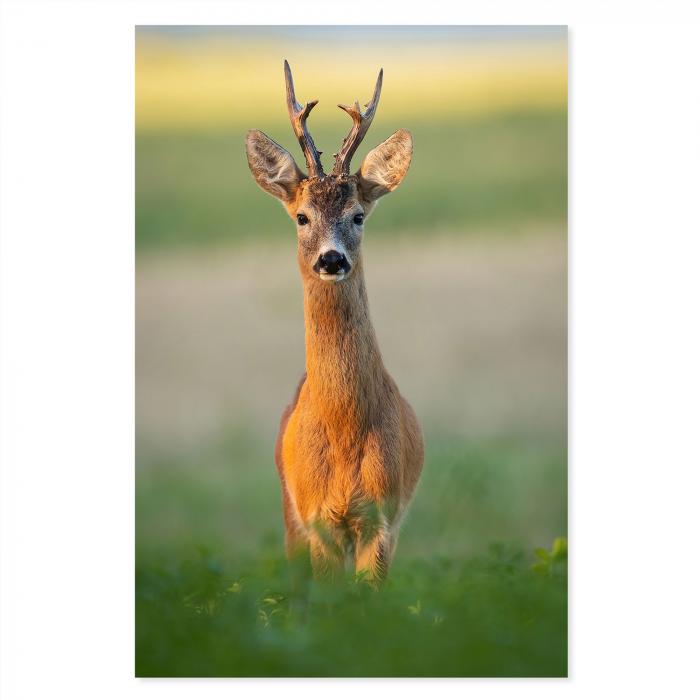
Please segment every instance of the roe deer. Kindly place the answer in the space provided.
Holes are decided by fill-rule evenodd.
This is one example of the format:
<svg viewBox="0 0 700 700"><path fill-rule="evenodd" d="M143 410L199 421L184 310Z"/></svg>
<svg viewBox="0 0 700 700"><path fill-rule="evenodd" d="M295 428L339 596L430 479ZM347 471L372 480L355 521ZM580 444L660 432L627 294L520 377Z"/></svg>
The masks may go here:
<svg viewBox="0 0 700 700"><path fill-rule="evenodd" d="M311 562L314 578L336 578L343 572L346 558L351 557L356 570L375 583L386 577L396 546L400 521L414 492L423 464L423 439L415 414L384 367L369 314L360 247L364 221L380 197L396 189L407 172L413 152L410 132L401 129L368 153L357 173L350 175L350 161L373 120L381 91L383 71L379 73L373 97L362 112L357 101L353 107L339 105L354 122L337 155L331 175L324 174L320 157L305 123L316 101L301 105L297 102L289 63L284 63L287 104L292 125L306 159L309 174L305 177L290 153L259 130L248 131L246 145L249 167L259 187L280 200L297 224L298 260L304 291L306 369L293 400L283 413L275 453L282 489L287 556Z"/></svg>

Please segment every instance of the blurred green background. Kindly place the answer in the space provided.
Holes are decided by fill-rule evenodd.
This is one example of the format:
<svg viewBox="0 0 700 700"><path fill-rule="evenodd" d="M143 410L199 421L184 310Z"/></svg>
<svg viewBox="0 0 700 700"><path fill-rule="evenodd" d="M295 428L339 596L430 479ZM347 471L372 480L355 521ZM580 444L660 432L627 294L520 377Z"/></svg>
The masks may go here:
<svg viewBox="0 0 700 700"><path fill-rule="evenodd" d="M147 675L564 675L566 667L565 578L533 550L567 534L566 421L567 36L565 28L367 27L145 28L136 31L136 350L137 674ZM294 226L280 205L256 187L248 171L243 144L246 130L259 127L304 163L286 114L282 60L290 60L300 101L320 99L308 123L327 165L350 125L336 104L369 99L379 66L385 68L384 87L377 116L353 163L400 127L413 132L415 156L406 180L369 218L363 246L370 306L386 365L420 417L427 445L424 475L402 531L391 584L379 599L352 590L311 626L293 627L286 608L279 485L272 457L279 417L304 367L302 297L296 264ZM341 620L354 621L357 633L371 633L357 619L380 621L400 636L430 609L429 624L401 653L425 658L420 673L397 653L357 655L355 637L334 638ZM331 640L355 648L354 667L341 655L312 653L315 644L326 650ZM447 626L438 636L450 647L436 647L434 619ZM547 564L544 577L530 569L536 562Z"/></svg>

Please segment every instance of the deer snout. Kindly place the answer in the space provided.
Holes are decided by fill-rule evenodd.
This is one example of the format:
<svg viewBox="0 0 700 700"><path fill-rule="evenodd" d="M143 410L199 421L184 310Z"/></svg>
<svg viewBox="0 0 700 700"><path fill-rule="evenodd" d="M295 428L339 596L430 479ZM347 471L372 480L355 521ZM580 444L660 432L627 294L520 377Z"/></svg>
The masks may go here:
<svg viewBox="0 0 700 700"><path fill-rule="evenodd" d="M314 267L315 271L322 274L332 275L336 275L341 272L345 273L349 271L350 265L345 255L335 250L329 250L320 255Z"/></svg>

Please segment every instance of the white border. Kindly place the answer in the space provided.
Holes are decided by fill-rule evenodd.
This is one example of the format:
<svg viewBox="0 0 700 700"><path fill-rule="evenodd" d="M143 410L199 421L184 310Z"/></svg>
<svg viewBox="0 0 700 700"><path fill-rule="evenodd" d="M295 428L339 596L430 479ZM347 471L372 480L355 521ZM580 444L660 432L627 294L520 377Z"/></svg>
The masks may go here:
<svg viewBox="0 0 700 700"><path fill-rule="evenodd" d="M571 459L572 533L571 681L356 681L139 681L133 679L133 128L133 39L135 23L238 24L346 21L347 5L316 2L34 2L3 2L0 20L1 74L0 182L1 458L1 697L30 698L224 697L255 692L351 697L370 688L422 695L431 685L445 697L467 692L477 697L591 697L596 691L692 696L697 648L699 574L696 553L698 478L699 243L698 184L700 105L696 67L700 64L693 4L678 2L510 2L429 4L353 2L353 23L569 24L571 28L572 186L571 209Z"/></svg>

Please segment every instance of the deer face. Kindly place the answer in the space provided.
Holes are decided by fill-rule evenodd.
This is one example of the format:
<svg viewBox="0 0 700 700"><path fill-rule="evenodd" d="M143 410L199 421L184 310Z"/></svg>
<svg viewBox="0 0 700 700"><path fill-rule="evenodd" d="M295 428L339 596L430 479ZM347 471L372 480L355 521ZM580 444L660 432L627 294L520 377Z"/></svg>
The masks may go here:
<svg viewBox="0 0 700 700"><path fill-rule="evenodd" d="M297 190L296 200L288 210L297 223L298 255L303 274L317 275L322 281L339 282L349 276L353 270L359 253L363 230L365 213L369 206L361 197L356 178L337 178L332 176L319 179L303 180Z"/></svg>
<svg viewBox="0 0 700 700"><path fill-rule="evenodd" d="M359 258L365 220L380 197L394 190L404 178L410 164L412 152L412 140L409 131L400 130L367 154L359 170L353 175L349 174L350 159L369 127L378 103L382 81L380 72L373 98L363 113L357 103L352 107L342 107L353 119L353 127L337 155L333 173L327 176L323 172L319 154L306 128L306 118L316 102L300 105L296 101L289 65L285 62L288 107L293 126L306 157L309 174L305 176L288 151L260 131L252 130L248 132L246 143L248 163L255 180L261 188L281 201L297 226L298 257L302 275L315 277L326 282L339 282L350 277Z"/></svg>

